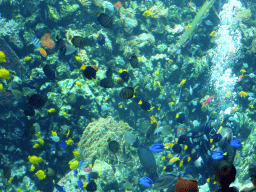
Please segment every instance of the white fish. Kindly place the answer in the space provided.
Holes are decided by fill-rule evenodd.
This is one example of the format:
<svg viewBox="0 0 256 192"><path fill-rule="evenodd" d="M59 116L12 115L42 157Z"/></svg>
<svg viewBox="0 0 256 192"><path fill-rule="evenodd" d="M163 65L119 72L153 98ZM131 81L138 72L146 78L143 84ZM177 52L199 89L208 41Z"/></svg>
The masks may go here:
<svg viewBox="0 0 256 192"><path fill-rule="evenodd" d="M193 90L190 84L190 95L194 94L193 93Z"/></svg>

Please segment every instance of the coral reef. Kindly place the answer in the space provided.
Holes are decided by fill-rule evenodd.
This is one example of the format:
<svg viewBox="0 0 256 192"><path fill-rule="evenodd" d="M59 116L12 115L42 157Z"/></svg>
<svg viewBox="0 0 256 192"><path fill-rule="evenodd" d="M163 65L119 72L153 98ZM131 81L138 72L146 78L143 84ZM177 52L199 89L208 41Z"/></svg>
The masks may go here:
<svg viewBox="0 0 256 192"><path fill-rule="evenodd" d="M78 145L77 151L81 154L82 158L86 160L88 162L92 162L93 158L97 158L99 160L104 160L106 161L108 159L113 158L113 154L109 151L108 146L108 140L114 140L118 142L122 148L123 143L122 142L123 136L127 133L132 131L132 129L128 124L121 121L117 121L112 117L110 116L105 119L104 118L100 118L97 120L90 123L85 129ZM116 156L122 156L122 152L118 152Z"/></svg>

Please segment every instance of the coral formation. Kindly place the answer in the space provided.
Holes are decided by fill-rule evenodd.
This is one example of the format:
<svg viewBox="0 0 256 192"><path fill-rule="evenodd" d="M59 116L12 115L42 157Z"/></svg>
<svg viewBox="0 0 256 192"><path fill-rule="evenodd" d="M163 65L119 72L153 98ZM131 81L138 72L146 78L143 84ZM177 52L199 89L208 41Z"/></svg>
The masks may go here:
<svg viewBox="0 0 256 192"><path fill-rule="evenodd" d="M95 158L99 159L100 160L106 160L110 158L112 154L111 153L108 149L108 140L114 140L118 142L121 146L123 145L122 140L124 135L127 133L132 131L132 129L128 124L121 121L117 121L112 117L110 116L105 119L106 118L100 118L90 123L89 124L85 129L78 145L77 151L80 153L82 158L87 161L90 162ZM120 151L117 155L121 155Z"/></svg>

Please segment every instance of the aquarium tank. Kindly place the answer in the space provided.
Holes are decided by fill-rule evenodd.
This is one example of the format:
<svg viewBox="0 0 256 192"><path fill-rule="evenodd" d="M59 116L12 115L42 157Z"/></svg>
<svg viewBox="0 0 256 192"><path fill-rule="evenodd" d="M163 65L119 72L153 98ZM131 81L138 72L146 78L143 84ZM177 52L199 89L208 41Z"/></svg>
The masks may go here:
<svg viewBox="0 0 256 192"><path fill-rule="evenodd" d="M0 188L1 192L151 192L224 192L237 191L249 192L256 191L256 22L256 0L0 0Z"/></svg>

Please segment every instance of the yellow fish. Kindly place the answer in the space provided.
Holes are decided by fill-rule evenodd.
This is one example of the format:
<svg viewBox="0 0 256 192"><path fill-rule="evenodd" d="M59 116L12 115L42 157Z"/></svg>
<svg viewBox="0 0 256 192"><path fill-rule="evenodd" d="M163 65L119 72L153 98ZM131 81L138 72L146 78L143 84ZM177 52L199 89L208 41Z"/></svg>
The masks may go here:
<svg viewBox="0 0 256 192"><path fill-rule="evenodd" d="M33 165L32 164L30 170L33 172L35 170L35 166Z"/></svg>
<svg viewBox="0 0 256 192"><path fill-rule="evenodd" d="M160 107L156 108L159 110L160 110Z"/></svg>
<svg viewBox="0 0 256 192"><path fill-rule="evenodd" d="M174 144L172 143L166 143L162 145L166 146L163 148L168 149L170 149L168 148L173 147Z"/></svg>
<svg viewBox="0 0 256 192"><path fill-rule="evenodd" d="M82 83L80 82L76 82L76 85L80 87L82 86Z"/></svg>
<svg viewBox="0 0 256 192"><path fill-rule="evenodd" d="M37 148L41 146L37 143L33 145L33 148Z"/></svg>
<svg viewBox="0 0 256 192"><path fill-rule="evenodd" d="M119 72L120 73L124 72L128 72L128 70L126 69L119 69L118 73Z"/></svg>
<svg viewBox="0 0 256 192"><path fill-rule="evenodd" d="M66 135L66 139L68 137L70 133L70 129L68 129L68 131Z"/></svg>
<svg viewBox="0 0 256 192"><path fill-rule="evenodd" d="M149 10L146 10L143 14L143 16L148 17L153 14L153 12Z"/></svg>
<svg viewBox="0 0 256 192"><path fill-rule="evenodd" d="M245 73L246 71L243 69L240 70L241 73Z"/></svg>
<svg viewBox="0 0 256 192"><path fill-rule="evenodd" d="M173 60L171 59L168 60L169 63L173 63Z"/></svg>
<svg viewBox="0 0 256 192"><path fill-rule="evenodd" d="M39 143L42 145L44 145L44 140L40 138L39 139Z"/></svg>
<svg viewBox="0 0 256 192"><path fill-rule="evenodd" d="M67 140L64 142L68 145L73 145L74 143L74 141L72 140Z"/></svg>
<svg viewBox="0 0 256 192"><path fill-rule="evenodd" d="M210 178L208 178L207 180L208 184L210 182Z"/></svg>
<svg viewBox="0 0 256 192"><path fill-rule="evenodd" d="M123 105L119 105L119 108L123 108Z"/></svg>
<svg viewBox="0 0 256 192"><path fill-rule="evenodd" d="M82 58L79 56L75 56L75 58L78 62L82 62Z"/></svg>
<svg viewBox="0 0 256 192"><path fill-rule="evenodd" d="M85 70L86 67L84 63L80 68L81 70Z"/></svg>
<svg viewBox="0 0 256 192"><path fill-rule="evenodd" d="M181 81L179 85L179 87L181 87L185 84L186 80L187 79L185 79Z"/></svg>
<svg viewBox="0 0 256 192"><path fill-rule="evenodd" d="M233 108L231 111L231 115L232 114L238 110L238 107L235 107L237 108Z"/></svg>
<svg viewBox="0 0 256 192"><path fill-rule="evenodd" d="M28 56L24 58L25 63L26 62L32 59L32 57Z"/></svg>
<svg viewBox="0 0 256 192"><path fill-rule="evenodd" d="M142 104L142 100L141 99L138 103L140 106Z"/></svg>
<svg viewBox="0 0 256 192"><path fill-rule="evenodd" d="M155 76L160 76L160 75L159 71L155 71Z"/></svg>
<svg viewBox="0 0 256 192"><path fill-rule="evenodd" d="M242 97L248 96L248 93L244 92L245 91L241 91L237 94Z"/></svg>
<svg viewBox="0 0 256 192"><path fill-rule="evenodd" d="M225 97L230 97L232 95L231 92L227 92L225 95Z"/></svg>
<svg viewBox="0 0 256 192"><path fill-rule="evenodd" d="M65 112L63 112L63 116L68 117L68 114Z"/></svg>
<svg viewBox="0 0 256 192"><path fill-rule="evenodd" d="M4 79L9 80L10 78L10 72L6 69L2 68L1 70L0 68L0 77Z"/></svg>
<svg viewBox="0 0 256 192"><path fill-rule="evenodd" d="M58 132L52 131L51 130L52 136L58 136L57 133Z"/></svg>
<svg viewBox="0 0 256 192"><path fill-rule="evenodd" d="M73 155L76 157L80 157L80 153L77 151L73 151Z"/></svg>
<svg viewBox="0 0 256 192"><path fill-rule="evenodd" d="M179 167L182 167L183 163L183 161L180 161Z"/></svg>
<svg viewBox="0 0 256 192"><path fill-rule="evenodd" d="M3 85L4 84L0 83L0 90L3 90Z"/></svg>
<svg viewBox="0 0 256 192"><path fill-rule="evenodd" d="M39 133L35 134L36 137L40 137L41 136L41 132L37 132Z"/></svg>
<svg viewBox="0 0 256 192"><path fill-rule="evenodd" d="M255 107L253 105L249 105L249 107L253 109Z"/></svg>
<svg viewBox="0 0 256 192"><path fill-rule="evenodd" d="M53 113L56 112L55 108L49 108L51 109L47 110L49 113Z"/></svg>
<svg viewBox="0 0 256 192"><path fill-rule="evenodd" d="M5 62L6 62L5 54L1 51L0 52L0 63Z"/></svg>
<svg viewBox="0 0 256 192"><path fill-rule="evenodd" d="M47 52L42 48L40 47L37 49L34 50L38 50L43 57L47 57Z"/></svg>
<svg viewBox="0 0 256 192"><path fill-rule="evenodd" d="M215 36L216 35L216 31L212 31L210 34L210 36Z"/></svg>
<svg viewBox="0 0 256 192"><path fill-rule="evenodd" d="M8 183L11 183L13 181L14 177L10 177L10 180L9 178Z"/></svg>
<svg viewBox="0 0 256 192"><path fill-rule="evenodd" d="M179 114L177 113L175 117L175 118L179 118Z"/></svg>
<svg viewBox="0 0 256 192"><path fill-rule="evenodd" d="M174 157L170 159L169 162L169 163L173 163L181 159L178 157Z"/></svg>

